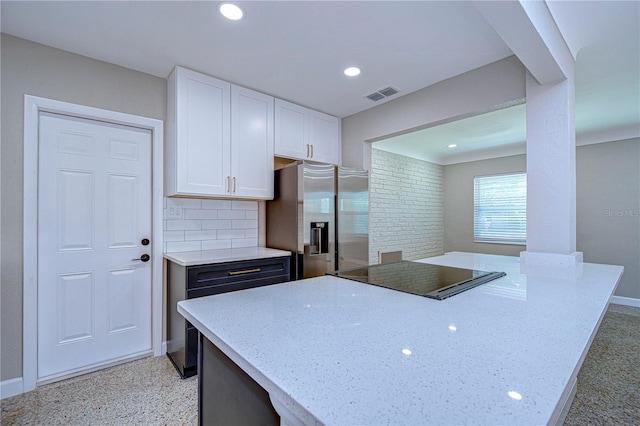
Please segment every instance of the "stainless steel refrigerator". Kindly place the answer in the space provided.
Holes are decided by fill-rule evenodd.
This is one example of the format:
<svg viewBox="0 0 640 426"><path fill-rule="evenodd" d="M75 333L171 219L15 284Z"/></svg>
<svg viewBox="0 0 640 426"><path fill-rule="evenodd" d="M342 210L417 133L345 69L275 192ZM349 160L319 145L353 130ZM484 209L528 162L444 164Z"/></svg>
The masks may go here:
<svg viewBox="0 0 640 426"><path fill-rule="evenodd" d="M339 269L343 270L368 264L368 231L369 227L368 214L368 171L305 161L297 161L275 171L274 184L274 200L266 202L266 243L268 247L288 250L293 253L291 261L291 279L299 279L320 276Z"/></svg>

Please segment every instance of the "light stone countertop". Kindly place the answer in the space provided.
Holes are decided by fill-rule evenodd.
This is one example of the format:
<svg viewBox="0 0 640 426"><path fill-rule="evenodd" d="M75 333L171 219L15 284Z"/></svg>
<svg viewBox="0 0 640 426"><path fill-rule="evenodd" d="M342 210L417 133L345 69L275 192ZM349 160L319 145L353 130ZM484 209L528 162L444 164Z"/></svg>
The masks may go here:
<svg viewBox="0 0 640 426"><path fill-rule="evenodd" d="M427 263L489 271L505 271L507 276L440 301L330 276L320 277L178 302L178 311L266 390L279 414L289 416L288 422L310 424L479 424L503 425L555 423L562 420L563 409L571 400L577 374L623 271L621 266L582 264L570 271L543 269L521 274L519 258L454 252L420 261Z"/></svg>
<svg viewBox="0 0 640 426"><path fill-rule="evenodd" d="M211 264L238 261L290 256L292 252L283 250L260 247L251 247L249 248L221 249L213 250L167 253L163 254L164 258L169 260L182 266L191 266Z"/></svg>

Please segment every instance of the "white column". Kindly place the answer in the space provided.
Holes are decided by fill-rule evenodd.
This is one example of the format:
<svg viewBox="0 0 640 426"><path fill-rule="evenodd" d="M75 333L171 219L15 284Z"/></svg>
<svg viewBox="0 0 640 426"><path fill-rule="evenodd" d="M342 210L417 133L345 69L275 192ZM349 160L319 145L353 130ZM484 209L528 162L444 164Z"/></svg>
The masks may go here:
<svg viewBox="0 0 640 426"><path fill-rule="evenodd" d="M574 101L574 79L575 61L547 6L546 1L494 1L474 1L476 7L526 67L527 173L527 250L521 253L521 265L574 266L582 261L582 254L576 252L576 187Z"/></svg>
<svg viewBox="0 0 640 426"><path fill-rule="evenodd" d="M529 72L526 77L527 161L527 250L520 255L524 265L573 266L582 261L582 253L576 252L576 157L574 107L575 103L573 65L564 68L567 78L557 83L541 85Z"/></svg>

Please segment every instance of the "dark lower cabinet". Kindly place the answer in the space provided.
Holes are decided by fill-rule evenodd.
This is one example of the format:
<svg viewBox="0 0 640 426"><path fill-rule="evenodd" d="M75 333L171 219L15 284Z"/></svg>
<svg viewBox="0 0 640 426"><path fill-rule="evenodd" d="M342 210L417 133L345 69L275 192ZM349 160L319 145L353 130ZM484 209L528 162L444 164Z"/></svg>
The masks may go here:
<svg viewBox="0 0 640 426"><path fill-rule="evenodd" d="M268 392L255 381L204 336L200 335L198 390L198 422L200 426L226 425L230 426L263 425L280 425L280 418L271 403Z"/></svg>
<svg viewBox="0 0 640 426"><path fill-rule="evenodd" d="M245 261L230 262L193 266L182 266L171 261L167 261L167 295L168 299L167 314L167 354L183 379L197 374L198 331L177 312L177 303L182 300L290 281L290 257L278 257Z"/></svg>

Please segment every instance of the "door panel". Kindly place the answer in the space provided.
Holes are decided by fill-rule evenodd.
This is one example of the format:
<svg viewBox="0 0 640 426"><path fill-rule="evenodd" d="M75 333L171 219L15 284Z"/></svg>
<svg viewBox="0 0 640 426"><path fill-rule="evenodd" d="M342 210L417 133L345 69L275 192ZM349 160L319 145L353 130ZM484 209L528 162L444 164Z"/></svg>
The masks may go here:
<svg viewBox="0 0 640 426"><path fill-rule="evenodd" d="M58 277L57 295L58 331L58 344L62 344L93 337L94 333L94 277L92 273L76 273L74 274L65 274Z"/></svg>
<svg viewBox="0 0 640 426"><path fill-rule="evenodd" d="M151 263L138 260L143 253L150 254L150 246L142 246L140 240L151 237L151 133L145 130L42 112L39 121L38 246L38 380L42 380L151 350Z"/></svg>
<svg viewBox="0 0 640 426"><path fill-rule="evenodd" d="M57 205L58 211L58 241L60 250L80 250L93 248L93 236L92 227L94 215L93 195L93 173L86 171L60 170L58 174L58 201Z"/></svg>
<svg viewBox="0 0 640 426"><path fill-rule="evenodd" d="M135 176L129 176L109 174L108 194L109 200L108 225L109 239L108 248L136 247L137 243L138 215L138 201L136 197L139 191L138 178ZM123 205L128 206L128 208L123 208Z"/></svg>
<svg viewBox="0 0 640 426"><path fill-rule="evenodd" d="M135 328L137 323L136 318L136 307L134 302L136 297L135 287L138 278L135 268L109 271L109 280L108 278L109 292L108 302L109 304L109 321L108 332L111 333Z"/></svg>

